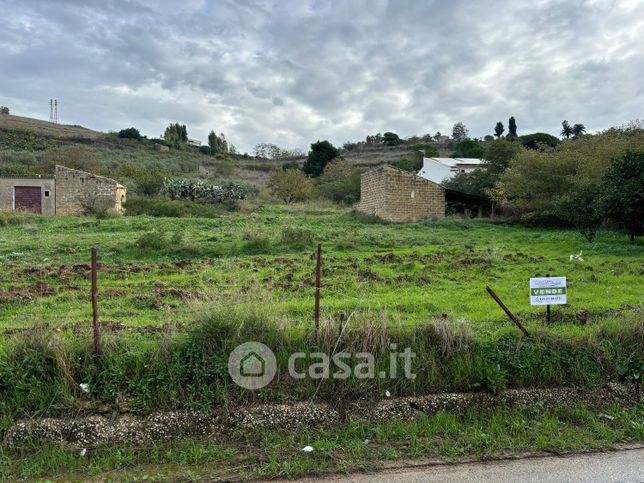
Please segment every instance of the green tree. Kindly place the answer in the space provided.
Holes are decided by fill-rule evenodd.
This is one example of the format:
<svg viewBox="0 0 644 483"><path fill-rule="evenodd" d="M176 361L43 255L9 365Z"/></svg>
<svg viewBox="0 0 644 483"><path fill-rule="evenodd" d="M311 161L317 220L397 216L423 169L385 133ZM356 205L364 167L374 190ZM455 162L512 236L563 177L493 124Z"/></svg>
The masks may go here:
<svg viewBox="0 0 644 483"><path fill-rule="evenodd" d="M0 106L0 114L7 115L11 114L10 113L10 109L8 107L4 106Z"/></svg>
<svg viewBox="0 0 644 483"><path fill-rule="evenodd" d="M208 144L211 150L214 155L220 154L224 154L228 153L228 146L227 142L223 133L218 136L214 131L211 131L208 136Z"/></svg>
<svg viewBox="0 0 644 483"><path fill-rule="evenodd" d="M463 122L459 121L453 125L452 132L452 139L457 142L463 141L464 140L469 139L469 133L466 127Z"/></svg>
<svg viewBox="0 0 644 483"><path fill-rule="evenodd" d="M464 139L453 146L454 150L451 155L452 157L465 158L479 158L483 156L484 150L479 143L473 140L469 139Z"/></svg>
<svg viewBox="0 0 644 483"><path fill-rule="evenodd" d="M385 132L383 135L383 143L387 146L395 146L401 144L401 140L397 134L392 132Z"/></svg>
<svg viewBox="0 0 644 483"><path fill-rule="evenodd" d="M302 171L294 169L286 169L288 170L277 171L272 174L269 181L268 186L274 196L278 197L287 204L298 201L305 201L311 198L313 193L313 184L310 178L305 175Z"/></svg>
<svg viewBox="0 0 644 483"><path fill-rule="evenodd" d="M494 131L495 135L497 138L497 139L501 137L505 129L503 124L500 120L498 123L497 121Z"/></svg>
<svg viewBox="0 0 644 483"><path fill-rule="evenodd" d="M539 149L543 146L547 146L553 148L557 147L560 143L559 139L549 134L540 132L521 136L519 138L523 146L529 149Z"/></svg>
<svg viewBox="0 0 644 483"><path fill-rule="evenodd" d="M123 129L118 133L118 137L121 138L139 140L143 139L140 133L136 128L132 127L124 129Z"/></svg>
<svg viewBox="0 0 644 483"><path fill-rule="evenodd" d="M178 123L174 123L169 125L166 129L164 135L164 140L170 143L177 144L183 144L187 143L188 139L187 129L185 125L182 125Z"/></svg>
<svg viewBox="0 0 644 483"><path fill-rule="evenodd" d="M575 123L577 124L574 124L571 130L572 134L574 138L577 138L585 134L586 130L585 126L584 125L580 123Z"/></svg>
<svg viewBox="0 0 644 483"><path fill-rule="evenodd" d="M490 143L482 157L485 162L485 169L497 177L507 169L513 157L517 155L521 151L521 147L515 143L513 143L501 138Z"/></svg>
<svg viewBox="0 0 644 483"><path fill-rule="evenodd" d="M328 162L335 158L339 155L339 150L334 147L329 141L325 140L311 144L311 149L308 154L308 157L303 166L304 173L313 177L319 177L322 173Z"/></svg>
<svg viewBox="0 0 644 483"><path fill-rule="evenodd" d="M501 176L495 190L495 199L508 205L512 208L533 217L549 217L556 216L556 206L560 198L573 191L577 186L599 184L613 160L625 156L629 151L644 152L644 129L629 129L613 128L602 133L584 136L574 141L563 141L556 150L540 150L521 149L512 159L509 167Z"/></svg>
<svg viewBox="0 0 644 483"><path fill-rule="evenodd" d="M568 140L573 133L572 129L567 120L563 120L562 125L561 136L566 138Z"/></svg>
<svg viewBox="0 0 644 483"><path fill-rule="evenodd" d="M360 175L359 171L353 168L346 159L339 157L327 164L323 174L320 176L318 185L321 195L336 202L346 204L352 204L359 200L360 194Z"/></svg>
<svg viewBox="0 0 644 483"><path fill-rule="evenodd" d="M600 195L600 187L594 184L573 187L570 191L561 197L556 204L555 213L559 218L572 224L588 241L592 243L596 235L598 229L605 218L603 206L599 201Z"/></svg>
<svg viewBox="0 0 644 483"><path fill-rule="evenodd" d="M635 236L644 234L644 151L630 152L613 162L607 170L604 176L602 186L602 201L605 212L608 217L623 226L628 230L631 243L635 242Z"/></svg>
<svg viewBox="0 0 644 483"><path fill-rule="evenodd" d="M515 118L513 116L509 118L508 127L508 136L511 140L517 137L517 127Z"/></svg>

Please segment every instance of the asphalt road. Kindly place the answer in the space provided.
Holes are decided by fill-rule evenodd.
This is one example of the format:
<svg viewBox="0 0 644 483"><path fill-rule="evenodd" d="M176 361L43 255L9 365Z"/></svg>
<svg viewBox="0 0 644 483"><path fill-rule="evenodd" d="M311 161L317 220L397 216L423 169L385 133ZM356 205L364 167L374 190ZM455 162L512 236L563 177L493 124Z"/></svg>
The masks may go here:
<svg viewBox="0 0 644 483"><path fill-rule="evenodd" d="M458 482L476 483L483 482L583 482L644 482L644 448L603 453L594 453L561 457L544 457L447 465L425 466L388 470L382 472L341 476L336 475L327 477L299 480L300 482L357 483Z"/></svg>

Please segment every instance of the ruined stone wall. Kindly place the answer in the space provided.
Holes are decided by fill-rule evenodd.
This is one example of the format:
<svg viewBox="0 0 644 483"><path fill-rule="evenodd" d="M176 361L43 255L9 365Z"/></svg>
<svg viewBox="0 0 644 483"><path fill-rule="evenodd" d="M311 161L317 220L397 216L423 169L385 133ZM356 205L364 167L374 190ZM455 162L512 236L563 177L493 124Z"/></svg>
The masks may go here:
<svg viewBox="0 0 644 483"><path fill-rule="evenodd" d="M78 215L84 212L83 203L107 206L119 212L121 211L121 201L120 196L124 196L123 192L119 190L119 184L114 180L82 171L56 165L56 214L61 215Z"/></svg>

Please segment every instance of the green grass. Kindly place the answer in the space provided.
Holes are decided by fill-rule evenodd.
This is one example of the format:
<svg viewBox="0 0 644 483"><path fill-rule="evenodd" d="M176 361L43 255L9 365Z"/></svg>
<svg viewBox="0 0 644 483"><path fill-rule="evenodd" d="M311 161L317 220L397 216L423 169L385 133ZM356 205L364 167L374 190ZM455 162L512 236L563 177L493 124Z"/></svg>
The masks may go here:
<svg viewBox="0 0 644 483"><path fill-rule="evenodd" d="M603 230L594 244L588 244L573 230L530 228L478 220L449 219L404 225L382 223L330 205L283 206L244 202L239 211L210 214L213 218L124 217L104 220L0 214L0 434L18 418L66 414L124 400L137 412L174 408L207 411L217 407L273 401L377 399L388 389L394 395L415 395L438 391L500 390L507 387L594 386L610 381L639 380L644 361L643 285L644 245L630 245L624 233ZM449 428L461 436L449 438L428 432L441 421L432 416L414 439L388 435L383 448L358 447L359 438L376 439L370 427L337 425L326 435L339 446L305 431L292 439L273 433L276 447L254 463L242 464L245 474L292 476L315 470L347 468L405 456L423 457L438 447L441 455L495 452L503 447L560 448L596 447L641 437L641 412L631 432L603 433L614 423L583 422L579 424L539 416L539 438L529 418L527 439L488 437L495 426L516 420L516 413L500 413L499 419L458 421ZM192 450L199 456L185 464L199 464L233 457L217 445L204 449L202 443L175 443L150 449L105 448L80 461L74 453L39 444L36 456L4 455L4 476L33 476L70 470L94 474L118 468L185 460ZM387 368L389 341L417 352L416 379L328 382L295 381L285 376L288 357L293 351L334 350L340 320L351 320L341 340L341 349L374 352L378 370ZM232 384L226 370L227 355L237 344L250 340L263 341L277 353L278 377L264 391L248 392ZM529 306L528 277L548 274L568 276L568 306L554 307L552 325L544 324L544 309ZM95 360L91 352L88 256L92 246L99 248L99 310L104 326L104 357ZM314 254L318 241L323 247L321 338L315 341L312 334ZM525 324L533 337L522 337L484 290L489 284ZM329 449L306 457L291 449L307 439ZM241 439L233 456L254 454ZM78 383L88 382L93 391L89 397L79 392ZM395 433L395 427L383 423L378 431ZM570 255L583 251L584 262L570 260ZM404 432L412 435L415 427L404 424ZM461 434L461 426L473 434Z"/></svg>
<svg viewBox="0 0 644 483"><path fill-rule="evenodd" d="M494 331L506 325L505 316L483 289L491 285L512 310L534 328L542 325L544 309L528 305L528 277L548 274L568 276L569 306L554 308L554 320L572 322L577 311L588 310L593 320L616 317L635 308L641 313L643 290L644 244L629 245L624 233L603 231L595 244L587 244L575 231L531 228L454 219L406 225L366 224L345 210L331 208L261 206L242 213L222 213L218 218L163 218L129 217L98 221L88 218L26 218L20 223L0 227L0 292L16 291L27 296L4 296L0 305L0 327L19 328L45 321L54 325L89 320L88 274L81 269L61 272L61 267L88 263L90 246L97 246L103 267L99 276L102 319L133 325L153 325L173 321L190 321L195 306L168 296L162 300L153 292L156 286L190 289L224 304L250 302L259 299L283 308L288 316L306 324L311 320L315 242L323 243L323 261L322 314L329 317L339 311L386 311L390 317L405 323L420 323L445 314L451 319L474 322L476 331ZM138 242L152 232L180 242L142 248ZM287 241L283 234L296 228L313 234L308 246ZM42 281L54 288L55 295L40 297L34 287ZM571 331L570 324L555 324L551 331ZM192 266L175 266L173 261L189 257ZM584 262L569 261L570 255L583 251Z"/></svg>
<svg viewBox="0 0 644 483"><path fill-rule="evenodd" d="M297 478L304 475L367 470L371 471L396 460L439 458L444 461L456 461L463 456L487 459L502 455L535 452L561 453L582 450L610 448L617 444L644 441L644 413L641 406L629 408L614 406L593 409L570 404L549 409L536 406L517 408L500 407L489 411L471 411L461 414L441 412L434 415L419 415L415 420L363 421L349 421L321 427L305 427L291 432L275 430L231 431L204 440L194 439L175 440L142 447L129 446L90 448L85 456L80 456L78 449L66 449L56 445L34 441L32 446L13 451L0 448L0 479L7 480L22 478L55 478L83 480L92 477L122 480L167 478L184 481L192 480L267 477ZM314 446L315 452L306 454L300 451L306 445Z"/></svg>

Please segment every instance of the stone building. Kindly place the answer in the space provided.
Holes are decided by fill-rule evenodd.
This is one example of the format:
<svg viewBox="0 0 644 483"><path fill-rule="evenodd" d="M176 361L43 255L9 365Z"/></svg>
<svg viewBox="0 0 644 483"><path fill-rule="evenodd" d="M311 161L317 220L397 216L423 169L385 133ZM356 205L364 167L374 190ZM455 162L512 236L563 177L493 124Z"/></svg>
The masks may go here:
<svg viewBox="0 0 644 483"><path fill-rule="evenodd" d="M362 174L361 179L361 199L356 208L361 212L377 216L382 219L394 222L414 222L430 218L445 217L445 189L439 185L414 174L393 167L389 165L382 165Z"/></svg>
<svg viewBox="0 0 644 483"><path fill-rule="evenodd" d="M56 165L54 177L28 176L0 176L0 211L26 211L48 215L81 215L87 206L99 207L106 206L118 213L123 213L122 203L126 200L127 189L114 180L82 171Z"/></svg>

